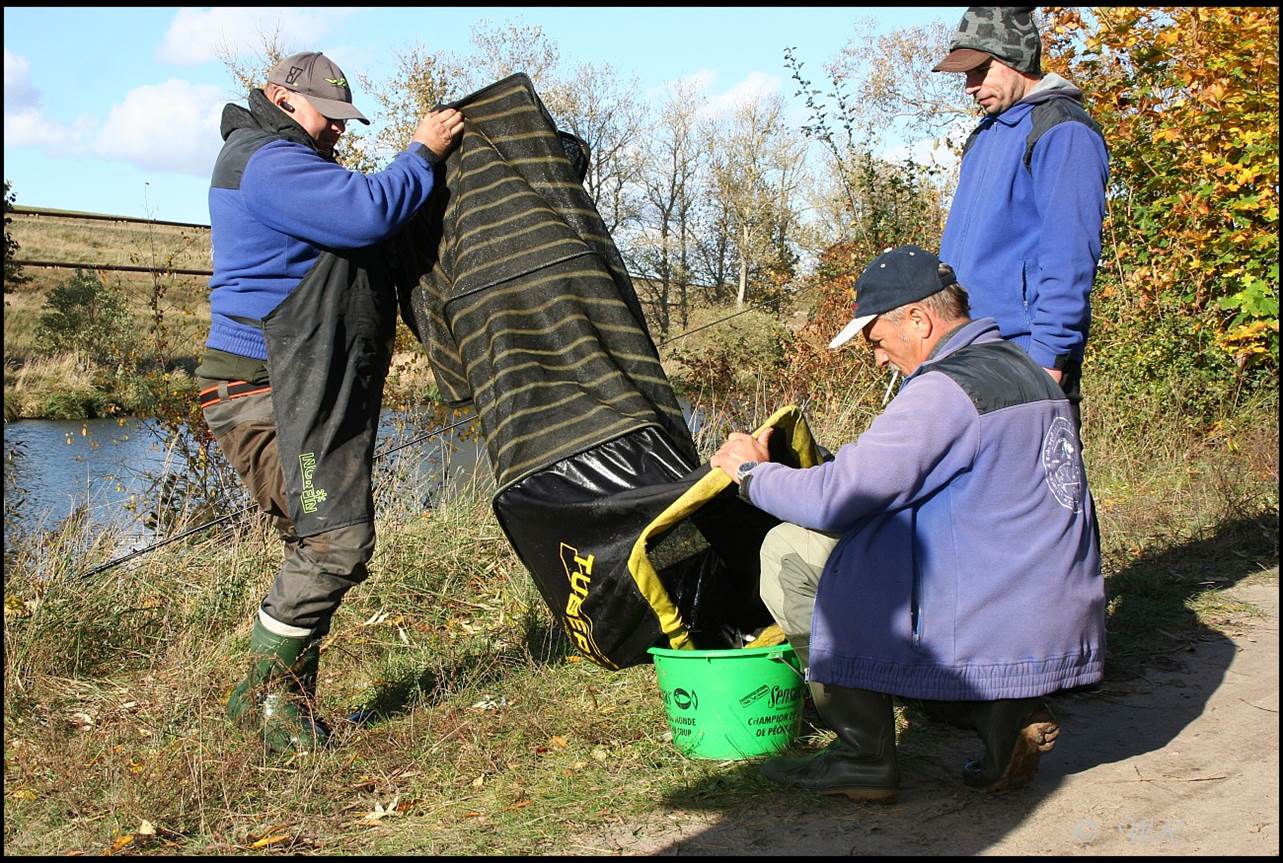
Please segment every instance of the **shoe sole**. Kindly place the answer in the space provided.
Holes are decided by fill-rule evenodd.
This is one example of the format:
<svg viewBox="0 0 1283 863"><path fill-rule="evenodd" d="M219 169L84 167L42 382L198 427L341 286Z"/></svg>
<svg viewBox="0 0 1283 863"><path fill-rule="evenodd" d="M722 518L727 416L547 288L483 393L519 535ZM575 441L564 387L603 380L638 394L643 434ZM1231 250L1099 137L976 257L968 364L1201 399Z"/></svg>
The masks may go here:
<svg viewBox="0 0 1283 863"><path fill-rule="evenodd" d="M1037 774L1041 754L1051 750L1059 733L1059 725L1051 714L1044 710L1038 710L1029 717L1017 737L1006 771L995 783L981 789L988 794L1023 787Z"/></svg>
<svg viewBox="0 0 1283 863"><path fill-rule="evenodd" d="M834 789L826 790L820 793L831 796L844 796L852 801L863 802L894 803L897 795L897 789L871 788L856 787L858 788Z"/></svg>

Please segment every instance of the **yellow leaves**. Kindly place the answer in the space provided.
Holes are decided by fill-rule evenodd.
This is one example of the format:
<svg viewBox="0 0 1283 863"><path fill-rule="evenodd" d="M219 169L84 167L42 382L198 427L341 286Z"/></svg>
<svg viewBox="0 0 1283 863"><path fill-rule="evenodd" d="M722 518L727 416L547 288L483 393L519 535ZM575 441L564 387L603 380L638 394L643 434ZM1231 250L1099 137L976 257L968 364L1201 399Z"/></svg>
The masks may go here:
<svg viewBox="0 0 1283 863"><path fill-rule="evenodd" d="M20 595L14 594L5 595L4 606L4 617L9 618L21 619L30 617L41 603L38 597L24 600Z"/></svg>
<svg viewBox="0 0 1283 863"><path fill-rule="evenodd" d="M1216 105L1224 99L1227 91L1221 82L1217 81L1206 87L1201 91L1200 96L1204 100Z"/></svg>
<svg viewBox="0 0 1283 863"><path fill-rule="evenodd" d="M399 796L395 796L389 802L386 807L376 801L373 809L361 817L360 821L365 824L376 824L381 823L382 819L394 815L399 814L399 804L400 800Z"/></svg>
<svg viewBox="0 0 1283 863"><path fill-rule="evenodd" d="M114 839L110 847L104 851L104 855L111 855L119 852L131 846L141 845L156 837L157 830L150 821L143 819L138 828L134 833L119 835Z"/></svg>
<svg viewBox="0 0 1283 863"><path fill-rule="evenodd" d="M253 849L259 849L286 841L290 838L290 834L281 833L265 836L257 840L249 846Z"/></svg>

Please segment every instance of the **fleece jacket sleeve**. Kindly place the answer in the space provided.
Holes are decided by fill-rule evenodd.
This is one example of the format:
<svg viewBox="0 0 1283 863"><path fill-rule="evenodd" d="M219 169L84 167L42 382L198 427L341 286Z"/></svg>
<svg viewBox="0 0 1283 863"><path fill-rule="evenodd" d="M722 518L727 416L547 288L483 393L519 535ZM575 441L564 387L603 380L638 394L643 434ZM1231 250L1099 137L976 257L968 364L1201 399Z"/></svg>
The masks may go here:
<svg viewBox="0 0 1283 863"><path fill-rule="evenodd" d="M795 469L775 463L763 464L754 469L748 493L753 504L777 518L814 530L844 533L870 513L899 509L929 496L971 465L979 444L979 420L974 406L958 385L942 373L927 373L910 381L888 407L856 441L839 448L833 461L811 468Z"/></svg>
<svg viewBox="0 0 1283 863"><path fill-rule="evenodd" d="M1044 368L1061 368L1072 353L1081 353L1089 323L1091 289L1101 251L1101 228L1105 212L1105 192L1108 175L1108 157L1102 137L1082 123L1064 121L1039 138L1032 155L1030 167L1034 186L1034 200L1038 215L1038 273L1027 274L1031 333L1030 356Z"/></svg>
<svg viewBox="0 0 1283 863"><path fill-rule="evenodd" d="M433 185L433 170L425 148L418 144L399 154L385 170L367 175L355 172L327 160L305 146L287 141L275 141L260 148L248 161L240 186L244 202L251 215L275 230L316 246L340 249L365 248L388 238L428 201Z"/></svg>

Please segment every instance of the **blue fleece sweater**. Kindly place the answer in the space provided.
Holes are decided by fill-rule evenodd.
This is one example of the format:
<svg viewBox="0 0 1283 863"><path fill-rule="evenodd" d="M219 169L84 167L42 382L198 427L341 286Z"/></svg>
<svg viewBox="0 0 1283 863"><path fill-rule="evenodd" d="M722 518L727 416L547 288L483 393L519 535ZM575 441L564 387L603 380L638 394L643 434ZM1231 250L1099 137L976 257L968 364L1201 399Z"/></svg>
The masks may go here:
<svg viewBox="0 0 1283 863"><path fill-rule="evenodd" d="M1050 378L1021 351L1003 341L992 319L971 322L943 341L863 435L838 450L834 460L805 470L768 462L754 468L748 491L752 504L786 522L843 535L827 561L819 583L811 634L810 672L812 680L915 698L977 700L1031 697L1100 680L1105 652L1105 600L1092 504L1070 405Z"/></svg>
<svg viewBox="0 0 1283 863"><path fill-rule="evenodd" d="M269 114L276 109L252 92L250 112L231 104L224 116L225 145L217 163L209 196L215 274L210 278L212 322L207 347L260 360L268 358L260 329L232 320L232 316L259 321L281 303L313 265L323 249L348 250L371 246L391 236L427 202L433 187L432 156L426 148L416 143L396 157L386 170L367 175L349 170L322 156L292 129L269 125L289 118Z"/></svg>
<svg viewBox="0 0 1283 863"><path fill-rule="evenodd" d="M1043 368L1063 368L1068 361L1082 356L1090 324L1090 293L1101 250L1101 227L1105 211L1108 156L1102 136L1082 122L1059 122L1037 140L1028 169L1023 163L1036 105L1054 98L1080 99L1082 93L1058 76L1048 75L1041 86L1003 113L983 119L963 159L960 180L941 242L940 258L954 267L959 282L969 293L972 317L993 317L1004 337L1020 345Z"/></svg>

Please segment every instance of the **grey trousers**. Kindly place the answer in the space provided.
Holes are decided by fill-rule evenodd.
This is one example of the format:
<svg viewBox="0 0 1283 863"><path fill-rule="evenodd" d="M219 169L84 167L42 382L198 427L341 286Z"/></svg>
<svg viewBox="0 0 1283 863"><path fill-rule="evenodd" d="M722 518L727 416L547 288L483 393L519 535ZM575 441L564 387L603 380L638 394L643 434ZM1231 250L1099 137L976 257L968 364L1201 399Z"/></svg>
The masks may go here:
<svg viewBox="0 0 1283 863"><path fill-rule="evenodd" d="M347 591L368 577L367 564L374 552L375 532L373 523L360 523L306 537L299 537L289 514L278 453L276 424L270 392L222 400L203 408L204 418L217 442L262 510L272 516L284 547L284 558L271 590L260 606L260 619L266 628L278 635L297 637L323 635L329 631L331 618ZM199 379L202 390L219 382Z"/></svg>
<svg viewBox="0 0 1283 863"><path fill-rule="evenodd" d="M785 522L768 532L760 548L761 571L760 580L760 594L764 603L791 643L809 642L815 600L821 573L840 536L810 530Z"/></svg>

